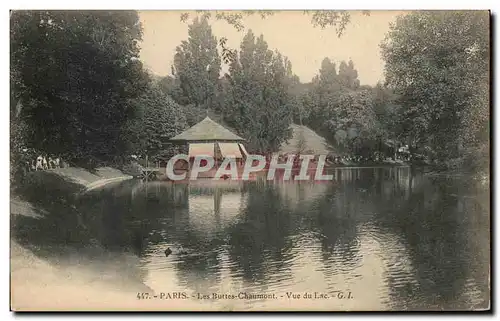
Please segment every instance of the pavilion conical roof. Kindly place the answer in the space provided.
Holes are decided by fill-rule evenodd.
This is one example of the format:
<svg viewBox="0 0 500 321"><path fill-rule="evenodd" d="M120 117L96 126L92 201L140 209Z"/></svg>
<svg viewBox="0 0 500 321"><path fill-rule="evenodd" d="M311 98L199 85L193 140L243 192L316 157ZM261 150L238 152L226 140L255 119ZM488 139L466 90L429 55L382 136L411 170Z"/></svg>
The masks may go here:
<svg viewBox="0 0 500 321"><path fill-rule="evenodd" d="M194 141L244 141L245 139L233 133L229 130L211 119L207 115L203 120L189 128L183 132L174 137L169 140L174 141L187 141L185 142Z"/></svg>

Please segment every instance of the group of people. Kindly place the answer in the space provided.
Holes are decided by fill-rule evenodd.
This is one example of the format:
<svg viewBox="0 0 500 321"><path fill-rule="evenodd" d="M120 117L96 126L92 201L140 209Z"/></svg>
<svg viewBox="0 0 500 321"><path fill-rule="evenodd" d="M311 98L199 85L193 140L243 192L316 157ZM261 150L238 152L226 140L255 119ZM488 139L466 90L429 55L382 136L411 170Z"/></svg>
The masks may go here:
<svg viewBox="0 0 500 321"><path fill-rule="evenodd" d="M50 156L39 155L36 159L37 160L33 160L30 162L32 163L28 162L27 163L29 170L37 171L40 170L45 170L59 168L61 167L61 162L59 157L54 158Z"/></svg>
<svg viewBox="0 0 500 321"><path fill-rule="evenodd" d="M335 164L342 164L359 163L363 162L372 161L371 157L357 156L331 156L327 158L329 162Z"/></svg>
<svg viewBox="0 0 500 321"><path fill-rule="evenodd" d="M335 165L349 165L358 164L375 163L397 161L412 161L412 155L405 151L399 151L394 155L388 156L381 152L376 152L371 155L339 155L331 154L327 156L326 160L328 164ZM287 161L289 155L285 154L283 155L279 155L278 159L278 163L283 163ZM300 163L300 155L294 155L294 166ZM318 156L316 156L309 161L312 163L316 163L318 160ZM271 158L266 156L267 163L270 163Z"/></svg>
<svg viewBox="0 0 500 321"><path fill-rule="evenodd" d="M327 158L330 163L338 165L358 164L369 163L375 162L375 163L391 161L403 161L407 162L412 160L412 155L405 151L397 151L396 154L389 157L381 152L376 152L372 155L366 156L357 155L351 156L352 155L337 156L331 155Z"/></svg>
<svg viewBox="0 0 500 321"><path fill-rule="evenodd" d="M34 171L54 169L63 167L63 162L59 156L55 156L42 153L35 153L37 152L26 148L22 150L21 156L22 155L21 159L27 171Z"/></svg>

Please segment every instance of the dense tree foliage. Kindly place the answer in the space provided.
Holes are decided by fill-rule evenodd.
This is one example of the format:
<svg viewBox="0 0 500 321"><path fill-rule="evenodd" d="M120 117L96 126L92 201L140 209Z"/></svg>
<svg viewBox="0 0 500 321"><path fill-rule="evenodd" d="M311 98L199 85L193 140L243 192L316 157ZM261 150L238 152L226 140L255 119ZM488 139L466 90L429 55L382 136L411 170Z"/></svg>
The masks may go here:
<svg viewBox="0 0 500 321"><path fill-rule="evenodd" d="M30 130L24 136L27 147L75 160L90 159L108 160L123 153L125 147L122 139L122 126L135 112L129 102L144 92L148 82L148 78L138 58L139 52L138 43L141 39L142 32L136 11L15 11L11 17L11 79L13 108L18 106L14 116L26 123Z"/></svg>
<svg viewBox="0 0 500 321"><path fill-rule="evenodd" d="M369 152L376 148L382 140L388 138L384 129L382 119L377 113L377 108L385 115L388 99L376 100L375 90L370 87L360 87L357 70L355 69L353 61L341 61L337 70L336 64L328 58L323 59L319 73L314 78L310 88L302 97L302 108L307 110L307 116L306 123L331 141L340 152L352 152L359 153L363 150Z"/></svg>
<svg viewBox="0 0 500 321"><path fill-rule="evenodd" d="M215 101L217 87L221 66L221 59L217 50L217 39L213 34L211 28L206 19L200 19L196 18L192 24L188 26L188 40L183 41L176 49L176 53L174 59L174 76L180 87L180 92L181 96L176 98L178 102L184 104L193 104L197 106L211 106Z"/></svg>
<svg viewBox="0 0 500 321"><path fill-rule="evenodd" d="M141 112L136 117L130 120L127 129L127 141L130 142L129 150L135 154L143 154L155 156L163 156L172 154L176 146L169 143L169 139L178 134L187 128L186 118L181 106L176 103L173 99L162 91L157 84L152 84L145 93L131 103L137 106L134 107Z"/></svg>
<svg viewBox="0 0 500 321"><path fill-rule="evenodd" d="M287 84L292 75L290 62L279 53L270 50L262 35L257 38L250 29L242 41L239 53L230 66L229 84L227 92L224 118L229 124L249 140L249 148L255 151L264 152L276 151L284 140L289 137L289 126L292 120L292 114Z"/></svg>
<svg viewBox="0 0 500 321"><path fill-rule="evenodd" d="M189 39L183 42L177 49L173 71L174 77L167 76L160 80L159 84L162 91L172 96L183 108L188 125L192 125L207 115L207 113L221 115L219 119L248 140L250 149L263 152L276 150L288 135L288 127L292 120L292 114L301 108L297 97L290 93L294 85L300 85L298 78L293 75L290 61L279 53L271 51L262 36L256 38L250 29L242 41L240 50L233 51L233 59L229 61L229 73L224 77L220 78L221 60L217 47L217 40L213 35L205 16L200 19L196 18L189 28Z"/></svg>
<svg viewBox="0 0 500 321"><path fill-rule="evenodd" d="M441 164L452 158L460 160L459 164L476 168L487 165L489 146L489 17L487 12L431 11L409 13L399 17L381 46L386 68L386 83L373 86L361 85L354 61L334 61L324 57L317 75L308 83L301 83L293 71L291 62L279 52L270 49L262 34L257 37L248 30L238 50L226 48L226 38L215 38L209 23L209 18L224 20L241 31L244 15L256 12L198 12L188 28L188 38L176 48L171 76L152 79L138 60L142 29L136 11L16 11L11 14L11 71L11 163L24 163L23 153L26 149L60 156L77 164L92 167L131 154L146 154L159 157L171 155L176 149L167 140L208 115L247 139L248 149L253 152L274 152L290 137L289 126L292 122L308 126L326 138L339 154L372 155L377 151L387 157L395 154L399 146L408 144L412 153L421 154ZM347 12L329 11L312 11L312 24L322 27L335 26L340 35L351 18ZM229 71L221 78L222 63L229 64ZM274 12L258 12L264 19Z"/></svg>
<svg viewBox="0 0 500 321"><path fill-rule="evenodd" d="M402 111L402 133L415 148L424 145L431 147L437 154L437 160L441 161L462 156L467 151L487 151L489 124L489 14L485 11L423 11L413 13L400 17L392 28L382 46L383 56L386 62L386 73L387 81L399 97L399 103L404 107ZM487 153L473 158L488 161Z"/></svg>

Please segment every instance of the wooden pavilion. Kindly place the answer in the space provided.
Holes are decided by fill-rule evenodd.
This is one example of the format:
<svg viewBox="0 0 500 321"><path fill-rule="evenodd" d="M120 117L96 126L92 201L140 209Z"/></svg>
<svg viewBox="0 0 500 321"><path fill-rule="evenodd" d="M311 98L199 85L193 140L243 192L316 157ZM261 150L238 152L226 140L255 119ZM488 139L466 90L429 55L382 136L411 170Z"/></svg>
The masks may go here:
<svg viewBox="0 0 500 321"><path fill-rule="evenodd" d="M214 157L215 161L215 166L220 165L224 158L236 158L237 162L244 160L248 154L242 143L245 139L233 133L229 130L211 119L207 116L203 120L176 136L169 140L174 142L187 144L189 149L188 153L191 165L195 156L203 156Z"/></svg>

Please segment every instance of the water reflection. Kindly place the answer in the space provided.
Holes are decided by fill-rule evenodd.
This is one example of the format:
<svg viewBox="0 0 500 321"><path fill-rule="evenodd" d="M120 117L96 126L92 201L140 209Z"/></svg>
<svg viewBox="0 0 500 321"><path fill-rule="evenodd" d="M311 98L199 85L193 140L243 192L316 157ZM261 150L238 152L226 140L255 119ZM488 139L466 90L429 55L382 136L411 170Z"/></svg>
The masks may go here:
<svg viewBox="0 0 500 321"><path fill-rule="evenodd" d="M76 243L68 243L68 237L56 239L44 226L57 226L68 233L79 230L90 240L95 240L106 253L132 253L137 259L132 265L135 271L116 271L127 277L132 275L154 291L181 291L205 293L237 293L241 291L284 295L286 291L315 292L351 291L355 299L318 301L258 300L215 301L222 308L242 309L311 308L334 310L351 309L361 310L410 309L467 309L487 306L489 298L489 211L487 195L458 178L425 176L406 168L360 168L334 170L335 181L322 183L300 182L192 182L188 184L127 182L113 188L101 190L74 201L69 207L74 209L70 217L54 214L35 223L26 221L15 224L16 236L26 244L36 244L42 257L54 257L56 251L48 243L65 244L77 247L86 242L80 237ZM87 260L97 264L105 264L101 256ZM163 252L169 246L174 252L167 258ZM50 207L49 211L62 212L68 208Z"/></svg>

